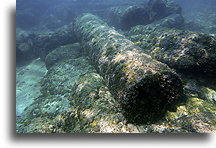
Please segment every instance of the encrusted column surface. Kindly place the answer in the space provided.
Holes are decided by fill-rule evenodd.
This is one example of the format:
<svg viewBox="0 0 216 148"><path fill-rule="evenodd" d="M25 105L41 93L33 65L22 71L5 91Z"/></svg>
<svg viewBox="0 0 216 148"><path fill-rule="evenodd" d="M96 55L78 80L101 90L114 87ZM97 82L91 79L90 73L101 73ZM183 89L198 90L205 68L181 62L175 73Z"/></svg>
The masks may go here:
<svg viewBox="0 0 216 148"><path fill-rule="evenodd" d="M96 16L89 14L84 14L76 19L74 29L77 34L82 40L85 52L87 53L99 73L103 76L109 87L111 92L120 104L123 112L128 121L131 122L142 123L151 120L156 120L161 118L169 107L172 107L177 100L181 99L182 95L182 85L181 81L175 72L167 66L167 65L155 60L150 56L141 52L142 50L131 41L126 38L126 37L107 25L106 23Z"/></svg>

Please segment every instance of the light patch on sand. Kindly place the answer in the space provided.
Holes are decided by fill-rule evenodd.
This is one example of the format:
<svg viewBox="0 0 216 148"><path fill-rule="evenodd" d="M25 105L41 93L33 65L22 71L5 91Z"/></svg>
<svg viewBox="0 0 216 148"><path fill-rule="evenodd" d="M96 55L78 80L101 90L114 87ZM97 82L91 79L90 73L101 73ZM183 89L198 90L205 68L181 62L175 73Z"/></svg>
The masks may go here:
<svg viewBox="0 0 216 148"><path fill-rule="evenodd" d="M47 71L44 63L39 59L37 59L28 65L16 68L16 115L20 115L28 105L30 105L33 101L33 99L37 98L40 94L40 82L41 78L45 75Z"/></svg>

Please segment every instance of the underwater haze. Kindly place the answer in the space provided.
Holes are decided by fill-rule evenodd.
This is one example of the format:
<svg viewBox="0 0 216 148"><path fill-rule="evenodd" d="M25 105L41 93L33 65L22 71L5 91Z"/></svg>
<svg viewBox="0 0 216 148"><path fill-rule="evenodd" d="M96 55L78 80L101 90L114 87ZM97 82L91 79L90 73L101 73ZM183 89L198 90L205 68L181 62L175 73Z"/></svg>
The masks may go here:
<svg viewBox="0 0 216 148"><path fill-rule="evenodd" d="M215 36L216 26L216 0L36 0L17 0L16 11L16 133L23 133L214 133L216 128L216 40Z"/></svg>

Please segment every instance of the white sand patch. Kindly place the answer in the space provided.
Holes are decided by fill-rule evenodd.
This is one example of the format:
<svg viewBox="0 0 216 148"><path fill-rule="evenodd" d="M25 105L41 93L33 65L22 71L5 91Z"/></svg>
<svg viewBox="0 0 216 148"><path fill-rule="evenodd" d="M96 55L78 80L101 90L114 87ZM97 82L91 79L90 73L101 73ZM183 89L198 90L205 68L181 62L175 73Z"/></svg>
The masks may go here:
<svg viewBox="0 0 216 148"><path fill-rule="evenodd" d="M37 98L40 94L40 82L41 78L45 75L47 71L45 65L45 63L43 62L38 58L28 65L16 68L16 115L20 115L28 105L30 105L33 101L33 99Z"/></svg>

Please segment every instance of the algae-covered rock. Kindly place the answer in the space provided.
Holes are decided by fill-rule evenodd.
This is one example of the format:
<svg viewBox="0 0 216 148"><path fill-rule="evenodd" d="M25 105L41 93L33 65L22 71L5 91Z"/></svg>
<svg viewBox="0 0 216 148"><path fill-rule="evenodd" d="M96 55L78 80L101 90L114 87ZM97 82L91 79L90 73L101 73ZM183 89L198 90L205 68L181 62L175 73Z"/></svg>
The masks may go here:
<svg viewBox="0 0 216 148"><path fill-rule="evenodd" d="M206 87L202 87L200 93L200 97L212 103L216 103L216 91L212 89Z"/></svg>
<svg viewBox="0 0 216 148"><path fill-rule="evenodd" d="M57 129L54 125L52 121L52 120L48 119L50 118L44 117L36 117L38 118L28 119L24 121L24 126L22 126L19 130L20 133L56 133Z"/></svg>
<svg viewBox="0 0 216 148"><path fill-rule="evenodd" d="M212 115L216 114L216 109L214 108L214 104L212 104L204 100L198 98L192 97L190 98L188 98L187 102L183 105L177 107L176 112L170 112L168 111L166 115L166 120L170 121L175 120L179 118L181 118L185 116L190 116L195 114L208 112L212 114Z"/></svg>
<svg viewBox="0 0 216 148"><path fill-rule="evenodd" d="M70 44L61 46L57 48L48 54L45 59L46 68L49 69L51 67L56 63L57 63L62 60L72 59L79 58L77 57L81 56L81 48L79 43L73 43L75 44Z"/></svg>
<svg viewBox="0 0 216 148"><path fill-rule="evenodd" d="M204 112L206 113L199 113L188 116L183 116L173 121L161 123L162 124L153 124L147 127L147 133L215 133L215 128L216 128L215 124L216 118L215 120L215 116L208 112Z"/></svg>
<svg viewBox="0 0 216 148"><path fill-rule="evenodd" d="M167 119L168 123L163 124L167 126L169 125L169 128L176 128L181 129L180 132L183 129L187 132L209 133L211 133L215 132L216 126L216 112L215 105L199 98L191 97L190 99L189 97L185 105L179 106L177 108L176 112L167 112L166 117L166 121Z"/></svg>
<svg viewBox="0 0 216 148"><path fill-rule="evenodd" d="M83 75L77 80L72 89L72 94L70 98L70 102L71 106L70 110L60 116L56 120L60 128L64 131L68 133L138 133L139 131L135 125L126 123L127 121L121 112L118 102L114 98L109 91L108 87L105 85L104 80L99 74L95 73L88 73Z"/></svg>
<svg viewBox="0 0 216 148"><path fill-rule="evenodd" d="M134 122L141 123L150 120L155 120L163 116L168 107L172 106L175 101L181 99L182 91L182 86L181 81L174 71L171 70L168 66L157 61L151 58L149 55L142 53L140 48L130 41L123 35L111 28L96 16L90 14L86 14L76 19L75 26L75 31L83 41L87 53L101 76L103 76L109 87L111 92L120 104L123 109L124 114L130 122Z"/></svg>
<svg viewBox="0 0 216 148"><path fill-rule="evenodd" d="M83 74L91 72L95 72L95 70L89 63L86 57L78 57L80 58L72 59L62 60L58 62L48 70L48 71L41 81L41 94L39 97L35 98L31 105L25 108L25 110L21 116L23 120L22 119L21 129L24 129L24 131L18 131L23 133L29 132L33 133L37 132L41 132L41 130L44 132L49 131L49 125L55 125L58 123L54 120L61 114L67 112L70 107L71 109L70 100L69 102L72 92L72 88L78 78ZM31 129L31 128L26 130L27 126L38 125L36 130ZM56 126L55 131L50 131L51 132L60 132ZM44 118L44 120L37 120L40 118ZM42 124L46 125L40 127L39 125L44 125ZM46 128L43 130L40 128Z"/></svg>
<svg viewBox="0 0 216 148"><path fill-rule="evenodd" d="M42 86L41 92L46 95L47 94L56 95L60 94L61 95L66 95L71 92L71 86L73 86L75 82L79 77L81 75L90 72L94 72L95 70L89 63L88 59L85 57L78 57L80 58L72 59L68 59L60 61L50 68L45 76L41 82L41 86Z"/></svg>
<svg viewBox="0 0 216 148"><path fill-rule="evenodd" d="M131 29L128 34L131 40L143 49L143 53L144 52L150 55L154 58L166 64L180 72L187 73L192 73L195 75L202 75L208 78L214 78L216 74L215 68L216 58L215 47L216 41L214 36L202 33L190 32L178 30L164 28L156 25L148 25L146 26L137 26Z"/></svg>
<svg viewBox="0 0 216 148"><path fill-rule="evenodd" d="M68 98L69 102L68 105L63 105L58 102L59 105L68 109L60 111L61 112L56 111L55 114L42 113L41 111L36 112L36 110L39 110L44 107L48 100L43 97L44 100L35 100L34 104L26 110L27 112L24 119L20 121L22 124L19 128L18 132L25 133L138 133L140 132L136 126L132 124L128 124L126 119L123 115L119 109L119 105L113 97L104 82L104 80L99 74L95 73L87 73L80 76L76 81L71 90L71 94ZM50 101L54 100L53 98L49 98ZM49 97L55 97L53 95ZM38 106L34 105L38 103Z"/></svg>
<svg viewBox="0 0 216 148"><path fill-rule="evenodd" d="M178 106L176 110L176 112L173 112L167 111L166 116L165 115L166 120L171 121L175 120L188 115L188 111L186 107L187 106L182 105L184 106Z"/></svg>
<svg viewBox="0 0 216 148"><path fill-rule="evenodd" d="M204 133L215 132L215 118L216 110L214 104L198 98L192 97L188 98L185 104L182 104L177 107L176 111L167 111L165 118L166 120L162 119L154 124L149 123L147 124L131 124L127 118L123 114L119 103L112 95L107 87L104 79L98 74L93 72L94 70L90 65L90 67L84 62L86 59L82 57L82 58L60 61L51 68L42 82L42 88L43 96L38 97L30 106L25 109L25 112L22 118L17 120L17 132L20 133L153 133L186 133L193 132ZM59 67L65 72L60 75L57 67ZM72 69L80 71L77 73L72 73L68 69ZM64 77L69 78L67 81L61 81ZM47 89L45 88L53 85L54 87ZM64 67L67 63L72 66L69 66ZM77 64L82 62L83 66ZM48 83L50 85L43 85Z"/></svg>
<svg viewBox="0 0 216 148"><path fill-rule="evenodd" d="M104 80L99 74L95 73L89 73L82 76L78 79L73 87L72 91L73 93L71 97L71 104L76 107L76 118L75 116L76 125L80 127L81 132L90 133L115 133L130 132L129 130L125 130L124 127L127 127L125 118L122 114L119 109L118 104L109 91L104 82Z"/></svg>
<svg viewBox="0 0 216 148"><path fill-rule="evenodd" d="M216 112L215 112L216 110L213 105L213 104L210 103L204 100L197 98L189 98L186 105L187 108L189 113L192 114L200 113L205 112L212 112L210 113L215 114Z"/></svg>

